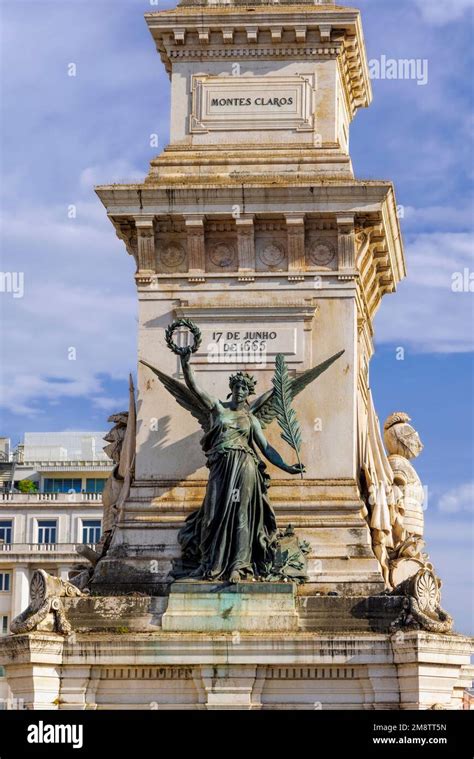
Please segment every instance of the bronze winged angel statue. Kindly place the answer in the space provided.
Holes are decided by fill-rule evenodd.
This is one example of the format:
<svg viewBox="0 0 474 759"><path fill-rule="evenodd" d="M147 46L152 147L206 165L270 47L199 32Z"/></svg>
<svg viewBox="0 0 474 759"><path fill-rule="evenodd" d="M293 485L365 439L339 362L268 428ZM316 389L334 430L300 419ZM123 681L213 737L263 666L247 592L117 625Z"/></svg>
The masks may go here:
<svg viewBox="0 0 474 759"><path fill-rule="evenodd" d="M339 352L324 362L294 378L289 378L285 366L284 387L274 379L274 387L250 402L248 397L255 394L256 380L246 372L238 371L229 378L230 393L225 401L212 396L199 386L190 363L191 354L196 351L201 341L200 331L191 320L181 319L169 326L166 332L167 345L180 356L185 385L144 361L140 361L154 373L179 404L197 419L204 432L200 443L207 460L209 476L204 500L200 508L188 517L178 536L183 556L173 570L172 576L204 580L237 582L268 577L275 558L277 528L275 515L267 495L269 479L262 455L275 466L290 474L302 474L305 469L302 463L288 464L267 440L262 429L277 418L284 432L281 436L297 449L300 445L291 440L291 429L297 439L299 434L294 410L290 406L293 398L328 368L344 351ZM173 330L183 326L190 328L195 338L194 346L178 347L172 341Z"/></svg>

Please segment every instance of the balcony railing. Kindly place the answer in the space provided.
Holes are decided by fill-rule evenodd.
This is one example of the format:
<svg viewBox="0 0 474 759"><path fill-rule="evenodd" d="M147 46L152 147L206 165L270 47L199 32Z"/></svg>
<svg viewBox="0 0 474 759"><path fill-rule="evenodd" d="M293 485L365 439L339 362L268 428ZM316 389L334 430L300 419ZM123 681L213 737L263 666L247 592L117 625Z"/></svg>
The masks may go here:
<svg viewBox="0 0 474 759"><path fill-rule="evenodd" d="M69 553L76 553L76 547L86 545L94 549L96 544L72 543L58 543L50 544L28 543L0 543L0 553L19 553L23 554L34 553L46 553L50 554Z"/></svg>
<svg viewBox="0 0 474 759"><path fill-rule="evenodd" d="M63 502L67 503L84 502L94 502L101 501L102 497L102 493L50 493L39 492L35 493L0 493L0 502L27 503L50 502Z"/></svg>

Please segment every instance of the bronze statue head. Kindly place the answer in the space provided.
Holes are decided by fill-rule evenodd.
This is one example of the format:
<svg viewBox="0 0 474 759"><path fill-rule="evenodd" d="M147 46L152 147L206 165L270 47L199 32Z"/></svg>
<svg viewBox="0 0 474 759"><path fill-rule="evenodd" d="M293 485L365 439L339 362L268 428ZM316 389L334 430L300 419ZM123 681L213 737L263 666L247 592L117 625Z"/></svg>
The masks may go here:
<svg viewBox="0 0 474 759"><path fill-rule="evenodd" d="M248 374L249 373L239 371L235 374L230 376L229 380L229 384L234 400L239 401L245 400L250 395L255 394L256 381L253 376Z"/></svg>

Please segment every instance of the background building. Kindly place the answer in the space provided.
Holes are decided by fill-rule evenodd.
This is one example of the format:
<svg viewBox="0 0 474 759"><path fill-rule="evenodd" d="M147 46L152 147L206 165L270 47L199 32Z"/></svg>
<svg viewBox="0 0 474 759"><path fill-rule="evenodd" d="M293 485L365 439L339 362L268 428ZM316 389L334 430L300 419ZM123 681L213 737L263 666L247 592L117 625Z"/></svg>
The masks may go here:
<svg viewBox="0 0 474 759"><path fill-rule="evenodd" d="M113 464L103 451L103 432L67 432L63 433L25 433L24 442L13 453L8 438L0 438L2 486L0 496L0 635L8 634L11 620L29 604L29 584L32 572L39 567L66 580L72 568L84 563L75 550L78 544L96 545L100 537L102 514L101 493ZM8 697L8 689L0 667L0 708ZM36 485L36 492L22 493L17 490L23 480L32 480Z"/></svg>
<svg viewBox="0 0 474 759"><path fill-rule="evenodd" d="M27 480L34 482L38 492L45 493L101 493L112 464L103 450L105 444L103 432L85 432L69 431L67 432L39 432L25 433L23 443L18 445L13 452L8 438L0 438L0 475L2 489L7 491L19 489L22 481Z"/></svg>

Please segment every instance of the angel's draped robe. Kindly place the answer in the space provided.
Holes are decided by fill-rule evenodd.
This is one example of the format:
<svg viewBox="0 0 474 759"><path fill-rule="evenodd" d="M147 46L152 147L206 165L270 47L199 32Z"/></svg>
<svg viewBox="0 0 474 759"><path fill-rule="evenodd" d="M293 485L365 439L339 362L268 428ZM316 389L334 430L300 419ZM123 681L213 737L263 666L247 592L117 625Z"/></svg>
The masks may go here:
<svg viewBox="0 0 474 759"><path fill-rule="evenodd" d="M232 410L217 404L211 413L212 421L211 429L205 434L201 442L210 473L204 500L200 509L190 515L178 536L182 551L182 558L172 573L177 577L192 573L204 579L227 580L234 570L239 570L242 576L265 576L274 557L274 540L276 532L276 519L267 495L269 479L265 465L258 457L254 440L250 409Z"/></svg>

